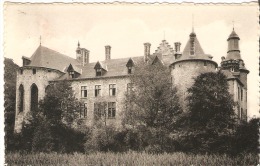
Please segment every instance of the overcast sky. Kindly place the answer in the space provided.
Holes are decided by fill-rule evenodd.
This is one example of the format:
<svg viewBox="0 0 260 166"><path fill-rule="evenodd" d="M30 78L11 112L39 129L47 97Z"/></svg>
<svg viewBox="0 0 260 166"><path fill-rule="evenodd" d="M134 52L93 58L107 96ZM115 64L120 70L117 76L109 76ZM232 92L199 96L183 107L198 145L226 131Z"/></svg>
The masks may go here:
<svg viewBox="0 0 260 166"><path fill-rule="evenodd" d="M79 40L82 47L90 50L90 61L105 60L105 45L111 45L111 57L116 58L125 57L142 56L144 51L143 43L148 42L152 43L151 50L151 54L157 48L164 37L165 31L165 39L174 47L173 43L178 41L182 43L181 48L182 51L187 42L192 28L192 13L194 16L194 28L201 45L205 53L213 55L214 59L219 65L222 56L226 56L227 48L227 39L232 30L233 26L232 22L234 19L234 27L241 40L240 41L241 56L250 72L248 76L248 108L249 116L258 115L258 77L258 55L258 7L257 2L248 4L222 5L207 4L207 5L180 4L176 5L143 5L137 4L133 5L127 4L108 5L88 4L57 4L53 5L11 4L6 4L5 17L4 56L13 59L18 65L22 64L21 56L25 56L30 57L40 44L40 35L42 45L59 52L72 57L76 57L75 50Z"/></svg>

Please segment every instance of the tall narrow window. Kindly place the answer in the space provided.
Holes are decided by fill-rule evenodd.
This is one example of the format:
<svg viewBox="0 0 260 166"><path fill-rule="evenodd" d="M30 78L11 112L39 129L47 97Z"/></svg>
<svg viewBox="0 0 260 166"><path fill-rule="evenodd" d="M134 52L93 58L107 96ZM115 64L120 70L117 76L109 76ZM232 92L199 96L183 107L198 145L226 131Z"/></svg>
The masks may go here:
<svg viewBox="0 0 260 166"><path fill-rule="evenodd" d="M38 109L38 89L36 85L37 84L33 84L31 87L31 111L34 111Z"/></svg>
<svg viewBox="0 0 260 166"><path fill-rule="evenodd" d="M96 69L96 76L101 76L102 74L102 69Z"/></svg>
<svg viewBox="0 0 260 166"><path fill-rule="evenodd" d="M241 87L241 101L243 101L243 89Z"/></svg>
<svg viewBox="0 0 260 166"><path fill-rule="evenodd" d="M238 102L240 98L240 88L238 86Z"/></svg>
<svg viewBox="0 0 260 166"><path fill-rule="evenodd" d="M20 73L22 76L23 72L23 69L20 69Z"/></svg>
<svg viewBox="0 0 260 166"><path fill-rule="evenodd" d="M204 66L207 66L207 62L205 60L204 62Z"/></svg>
<svg viewBox="0 0 260 166"><path fill-rule="evenodd" d="M101 94L101 85L95 85L95 97L102 95Z"/></svg>
<svg viewBox="0 0 260 166"><path fill-rule="evenodd" d="M86 118L87 116L88 109L87 104L88 103L84 103L83 108L83 118Z"/></svg>
<svg viewBox="0 0 260 166"><path fill-rule="evenodd" d="M115 118L116 114L116 103L114 102L108 102L108 118Z"/></svg>
<svg viewBox="0 0 260 166"><path fill-rule="evenodd" d="M18 105L19 103L18 108L19 112L23 112L24 106L24 89L23 85L20 85L19 88L19 101Z"/></svg>
<svg viewBox="0 0 260 166"><path fill-rule="evenodd" d="M109 87L109 95L111 96L115 96L116 94L116 85L114 84L110 84Z"/></svg>
<svg viewBox="0 0 260 166"><path fill-rule="evenodd" d="M87 96L87 86L81 86L81 98L86 98Z"/></svg>
<svg viewBox="0 0 260 166"><path fill-rule="evenodd" d="M33 74L36 74L36 69L31 70L33 71Z"/></svg>

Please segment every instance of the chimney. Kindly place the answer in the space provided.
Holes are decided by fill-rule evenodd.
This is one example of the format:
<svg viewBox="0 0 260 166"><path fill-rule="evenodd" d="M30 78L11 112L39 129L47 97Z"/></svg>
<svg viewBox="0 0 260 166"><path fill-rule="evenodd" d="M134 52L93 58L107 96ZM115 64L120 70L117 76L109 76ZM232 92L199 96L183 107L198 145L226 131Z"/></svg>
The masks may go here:
<svg viewBox="0 0 260 166"><path fill-rule="evenodd" d="M84 48L83 62L83 66L86 66L84 65L89 64L89 50L85 49Z"/></svg>
<svg viewBox="0 0 260 166"><path fill-rule="evenodd" d="M107 45L105 47L105 60L110 60L111 58L111 46Z"/></svg>
<svg viewBox="0 0 260 166"><path fill-rule="evenodd" d="M180 49L181 43L180 42L176 42L174 43L175 47L175 55L174 53L175 59L178 59L181 55Z"/></svg>
<svg viewBox="0 0 260 166"><path fill-rule="evenodd" d="M174 43L175 47L175 51L177 52L180 52L180 48L181 44L180 42L176 42Z"/></svg>
<svg viewBox="0 0 260 166"><path fill-rule="evenodd" d="M147 62L148 60L148 56L150 56L150 50L151 44L149 43L144 43L144 61Z"/></svg>

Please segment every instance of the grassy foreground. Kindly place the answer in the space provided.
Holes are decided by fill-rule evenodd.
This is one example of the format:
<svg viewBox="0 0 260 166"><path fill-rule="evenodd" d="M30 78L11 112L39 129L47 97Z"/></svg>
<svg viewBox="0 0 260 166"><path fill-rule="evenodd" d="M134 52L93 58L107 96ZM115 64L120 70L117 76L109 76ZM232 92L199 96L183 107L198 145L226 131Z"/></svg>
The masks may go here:
<svg viewBox="0 0 260 166"><path fill-rule="evenodd" d="M93 165L106 166L110 165L117 166L127 165L132 166L137 166L168 165L182 165L195 166L200 165L202 166L209 165L213 166L214 165L218 166L223 165L233 166L240 165L246 166L251 165L257 165L257 160L258 160L256 155L248 154L243 156L232 158L225 155L193 155L181 153L167 154L152 154L132 152L125 153L103 153L83 154L77 153L71 154L41 153L33 154L11 153L7 154L5 158L5 162L9 165L32 165L30 166L38 165L70 165L75 166L80 165L86 165L91 166Z"/></svg>

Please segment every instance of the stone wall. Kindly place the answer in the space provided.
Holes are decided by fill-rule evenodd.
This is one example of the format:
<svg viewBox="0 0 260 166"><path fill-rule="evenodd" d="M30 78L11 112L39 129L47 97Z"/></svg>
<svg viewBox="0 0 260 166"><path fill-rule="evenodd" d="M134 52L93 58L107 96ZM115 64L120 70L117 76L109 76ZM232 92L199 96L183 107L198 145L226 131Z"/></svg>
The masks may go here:
<svg viewBox="0 0 260 166"><path fill-rule="evenodd" d="M176 63L171 66L171 73L173 80L173 82L177 89L177 93L179 97L180 103L180 104L185 112L187 109L187 101L186 99L189 94L188 94L187 90L193 85L194 81L194 80L199 74L209 72L215 72L216 70L216 68L215 63L209 61L205 62L208 64L205 66L204 65L204 61L200 60L192 60L190 61L181 61Z"/></svg>
<svg viewBox="0 0 260 166"><path fill-rule="evenodd" d="M20 131L22 127L22 123L26 114L30 111L31 103L31 87L34 83L37 86L38 90L38 101L42 99L45 95L45 89L48 84L49 84L49 80L52 80L60 76L62 73L56 70L49 69L43 68L36 68L35 66L34 70L35 68L37 73L33 74L33 69L32 67L24 67L19 69L17 74L16 91L16 106L15 127L15 131L18 132ZM24 98L23 111L19 113L19 105L20 101L19 88L20 85L23 85L24 89ZM22 75L20 71L20 70L23 70Z"/></svg>
<svg viewBox="0 0 260 166"><path fill-rule="evenodd" d="M109 125L113 124L116 127L121 127L121 123L122 117L124 110L124 104L125 94L127 90L127 83L129 83L129 81L128 77L119 77L117 78L106 78L83 80L76 80L72 82L72 87L75 93L75 96L82 101L82 102L87 103L87 116L85 120L86 125L90 126L93 124L94 116L94 103L99 102L116 102L116 113L115 118L111 119L106 119L106 124ZM116 95L114 96L110 96L109 93L109 85L111 84L115 84L116 86ZM82 99L81 94L81 86L87 86L87 97ZM95 97L95 85L101 85L101 96Z"/></svg>

